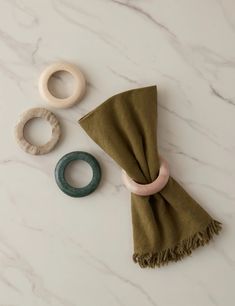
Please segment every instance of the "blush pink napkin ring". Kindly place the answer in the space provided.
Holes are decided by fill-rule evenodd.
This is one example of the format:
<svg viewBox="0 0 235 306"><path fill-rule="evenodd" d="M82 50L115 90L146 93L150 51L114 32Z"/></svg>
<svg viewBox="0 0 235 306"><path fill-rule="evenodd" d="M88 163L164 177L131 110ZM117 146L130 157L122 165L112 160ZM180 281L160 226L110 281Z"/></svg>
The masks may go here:
<svg viewBox="0 0 235 306"><path fill-rule="evenodd" d="M137 195L142 196L147 196L152 195L162 190L168 182L170 173L169 172L169 167L167 161L161 157L160 158L160 165L159 174L157 178L151 183L147 184L139 184L129 177L126 172L122 169L122 178L124 183L128 190Z"/></svg>

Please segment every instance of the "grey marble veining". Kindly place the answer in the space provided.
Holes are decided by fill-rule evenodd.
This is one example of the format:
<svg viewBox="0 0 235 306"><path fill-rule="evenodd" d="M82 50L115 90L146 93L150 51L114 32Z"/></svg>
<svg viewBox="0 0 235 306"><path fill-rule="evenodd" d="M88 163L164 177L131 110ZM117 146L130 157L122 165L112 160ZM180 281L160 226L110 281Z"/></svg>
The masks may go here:
<svg viewBox="0 0 235 306"><path fill-rule="evenodd" d="M118 305L191 306L229 306L234 304L235 258L235 191L234 187L235 175L235 87L235 3L231 0L182 1L164 0L77 0L0 0L0 209L0 306L63 306L114 306ZM159 270L142 270L132 262L132 238L130 208L130 195L123 185L118 166L91 141L77 123L78 119L110 96L121 91L157 83L158 89L158 139L160 151L169 162L172 174L213 216L225 225L220 236L208 246L196 251L192 256L177 264L172 264ZM60 59L69 61L79 65L87 78L88 88L85 98L76 106L67 110L54 110L62 124L63 136L57 148L48 155L35 157L26 154L17 147L13 135L13 128L20 113L29 107L46 106L39 95L37 84L40 73L47 64ZM103 180L97 192L84 199L73 199L62 194L55 184L53 173L56 163L63 154L80 149L94 154L102 164ZM58 79L61 85L66 85L66 79Z"/></svg>

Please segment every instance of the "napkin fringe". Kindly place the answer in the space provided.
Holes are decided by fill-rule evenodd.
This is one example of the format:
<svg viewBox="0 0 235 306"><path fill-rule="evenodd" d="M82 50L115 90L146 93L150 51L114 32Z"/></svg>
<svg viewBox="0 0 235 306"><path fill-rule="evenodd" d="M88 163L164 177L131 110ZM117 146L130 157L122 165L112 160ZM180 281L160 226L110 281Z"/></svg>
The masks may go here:
<svg viewBox="0 0 235 306"><path fill-rule="evenodd" d="M153 268L157 266L158 267L165 265L172 261L176 262L182 259L182 258L191 254L193 250L208 243L212 239L214 234L218 235L222 227L221 223L215 220L212 220L203 231L200 231L188 238L179 242L175 247L166 249L160 252L156 253L147 253L141 255L137 253L134 254L133 257L134 262L139 264L142 269L148 267Z"/></svg>

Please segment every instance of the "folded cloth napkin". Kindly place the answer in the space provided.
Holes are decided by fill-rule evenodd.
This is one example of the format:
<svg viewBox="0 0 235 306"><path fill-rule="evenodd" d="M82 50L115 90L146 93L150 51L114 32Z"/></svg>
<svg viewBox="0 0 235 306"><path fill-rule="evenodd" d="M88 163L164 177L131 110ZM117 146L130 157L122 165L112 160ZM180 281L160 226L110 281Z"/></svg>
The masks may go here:
<svg viewBox="0 0 235 306"><path fill-rule="evenodd" d="M177 261L190 254L195 249L208 243L214 234L218 234L221 228L220 222L213 220L209 214L194 200L186 192L171 176L168 183L160 192L150 196L139 196L131 193L131 202L134 244L134 251L133 260L142 267L154 267L163 265L171 261ZM119 164L133 180L141 184L148 184L157 178L159 170L159 157L157 147L156 127L157 123L157 89L155 85L149 87L136 89L118 94L110 98L79 120L80 125L95 142Z"/></svg>

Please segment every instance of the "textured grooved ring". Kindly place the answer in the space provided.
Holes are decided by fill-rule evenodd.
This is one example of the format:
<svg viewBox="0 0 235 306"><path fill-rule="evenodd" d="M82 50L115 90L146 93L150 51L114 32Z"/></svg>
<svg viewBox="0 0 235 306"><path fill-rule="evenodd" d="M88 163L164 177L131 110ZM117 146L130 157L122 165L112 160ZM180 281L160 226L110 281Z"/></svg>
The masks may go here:
<svg viewBox="0 0 235 306"><path fill-rule="evenodd" d="M160 157L160 168L158 177L152 183L148 184L139 184L137 183L128 176L126 172L122 169L122 178L125 185L128 189L129 190L133 193L140 196L147 196L152 195L160 191L164 188L167 183L169 179L169 167L167 161Z"/></svg>
<svg viewBox="0 0 235 306"><path fill-rule="evenodd" d="M54 114L48 110L44 108L33 108L28 110L21 114L18 122L16 126L15 127L15 134L16 140L20 147L26 152L33 155L42 155L48 153L54 148L57 143L59 139L61 134L61 130L60 125L58 120ZM24 137L24 128L26 123L33 118L41 118L47 120L50 124L52 128L52 130L51 139L45 144L40 146L34 145L28 142Z"/></svg>
<svg viewBox="0 0 235 306"><path fill-rule="evenodd" d="M66 194L72 197L83 197L88 195L94 191L98 186L100 182L101 178L101 171L100 166L98 162L95 158L95 157L90 154L86 152L80 151L76 151L67 154L62 157L58 162L55 169L55 176L56 182L59 188ZM66 168L71 162L77 160L82 160L88 163L92 169L93 173L93 175L91 180L89 184L84 187L78 188L74 187L69 184L68 183L65 178L65 172Z"/></svg>
<svg viewBox="0 0 235 306"><path fill-rule="evenodd" d="M56 108L68 108L72 106L82 98L85 92L86 84L85 78L80 70L76 66L69 63L63 62L58 62L52 64L45 69L42 73L39 80L39 91L43 99L47 101L50 105ZM66 98L62 99L56 97L52 95L48 88L48 82L51 76L55 73L61 71L65 71L69 73L74 77L75 81L75 87L72 95Z"/></svg>

